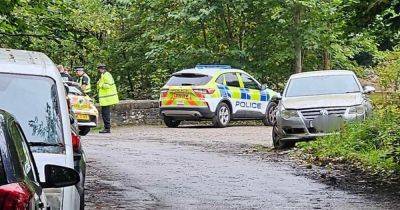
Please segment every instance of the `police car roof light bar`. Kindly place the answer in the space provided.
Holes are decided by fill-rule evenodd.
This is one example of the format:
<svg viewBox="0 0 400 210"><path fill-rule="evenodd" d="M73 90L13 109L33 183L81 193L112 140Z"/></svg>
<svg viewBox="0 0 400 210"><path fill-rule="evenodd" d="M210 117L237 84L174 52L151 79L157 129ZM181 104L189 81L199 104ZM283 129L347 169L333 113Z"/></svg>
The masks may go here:
<svg viewBox="0 0 400 210"><path fill-rule="evenodd" d="M211 64L198 64L200 65L196 65L196 69L200 69L213 68L227 69L231 69L232 67L229 65L212 64Z"/></svg>

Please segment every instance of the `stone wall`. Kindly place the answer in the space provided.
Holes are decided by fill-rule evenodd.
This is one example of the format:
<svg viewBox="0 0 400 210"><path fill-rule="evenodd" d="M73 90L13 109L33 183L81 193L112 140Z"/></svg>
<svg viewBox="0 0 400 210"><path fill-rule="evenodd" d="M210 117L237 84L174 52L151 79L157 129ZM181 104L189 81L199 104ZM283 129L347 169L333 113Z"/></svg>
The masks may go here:
<svg viewBox="0 0 400 210"><path fill-rule="evenodd" d="M124 125L158 125L162 123L159 117L159 105L157 100L124 100L117 105L113 106L111 110L111 121L113 125L123 126ZM98 122L102 123L101 116ZM100 113L100 108L99 111Z"/></svg>
<svg viewBox="0 0 400 210"><path fill-rule="evenodd" d="M119 104L112 107L111 112L111 121L113 126L141 125L161 125L162 122L159 116L159 102L156 100L122 100ZM262 125L261 120L257 120L253 121L234 121L229 124L233 125ZM207 121L203 122L192 122L184 122L181 124L188 125L211 125L211 122ZM100 115L99 122L102 125L102 120ZM101 115L100 107L98 107L99 112Z"/></svg>

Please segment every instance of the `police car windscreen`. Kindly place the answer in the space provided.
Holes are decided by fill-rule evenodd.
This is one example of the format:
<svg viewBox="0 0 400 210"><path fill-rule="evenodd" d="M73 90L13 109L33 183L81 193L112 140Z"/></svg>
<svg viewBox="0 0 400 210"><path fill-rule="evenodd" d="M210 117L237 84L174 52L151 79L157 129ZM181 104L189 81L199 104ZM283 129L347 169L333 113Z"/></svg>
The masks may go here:
<svg viewBox="0 0 400 210"><path fill-rule="evenodd" d="M46 77L22 75L4 74L0 72L0 109L6 110L14 116L20 124L26 137L29 142L38 143L52 144L56 145L64 142L63 139L59 104L56 83L51 79Z"/></svg>
<svg viewBox="0 0 400 210"><path fill-rule="evenodd" d="M169 80L166 85L169 86L195 86L204 85L208 83L211 79L211 77L207 75L197 74L174 74Z"/></svg>
<svg viewBox="0 0 400 210"><path fill-rule="evenodd" d="M327 76L312 76L308 77L296 78L292 79L289 84L286 93L286 97L293 97L306 96L321 95L338 94L342 94L360 92L360 88L356 80L353 75L329 75Z"/></svg>

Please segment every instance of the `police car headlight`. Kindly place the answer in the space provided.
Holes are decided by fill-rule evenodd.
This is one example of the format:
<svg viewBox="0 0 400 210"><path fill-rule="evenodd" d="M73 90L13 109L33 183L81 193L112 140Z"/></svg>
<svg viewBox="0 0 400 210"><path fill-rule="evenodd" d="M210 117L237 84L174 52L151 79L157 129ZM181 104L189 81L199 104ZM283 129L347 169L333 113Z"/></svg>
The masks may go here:
<svg viewBox="0 0 400 210"><path fill-rule="evenodd" d="M287 120L291 118L295 118L300 116L298 114L297 111L293 110L292 110L281 110L281 115L283 119Z"/></svg>
<svg viewBox="0 0 400 210"><path fill-rule="evenodd" d="M349 112L347 113L352 114L363 115L365 112L365 107L362 105L357 105L359 106L354 106L349 108Z"/></svg>

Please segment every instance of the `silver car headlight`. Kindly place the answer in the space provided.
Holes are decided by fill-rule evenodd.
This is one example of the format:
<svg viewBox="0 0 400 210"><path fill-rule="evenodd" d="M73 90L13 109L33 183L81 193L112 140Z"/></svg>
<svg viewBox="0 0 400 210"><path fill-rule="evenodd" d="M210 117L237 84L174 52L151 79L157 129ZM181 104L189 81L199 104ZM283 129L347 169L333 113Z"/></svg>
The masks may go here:
<svg viewBox="0 0 400 210"><path fill-rule="evenodd" d="M348 114L350 114L363 115L365 112L366 111L364 105L357 105L359 106L354 106L349 108L349 110Z"/></svg>
<svg viewBox="0 0 400 210"><path fill-rule="evenodd" d="M46 197L48 205L50 208L51 209L57 210L61 209L62 205L63 193L63 189L61 188L50 188L44 190Z"/></svg>
<svg viewBox="0 0 400 210"><path fill-rule="evenodd" d="M299 116L296 110L281 110L280 113L281 113L281 117L286 120L290 119L291 118L295 118L299 117Z"/></svg>

